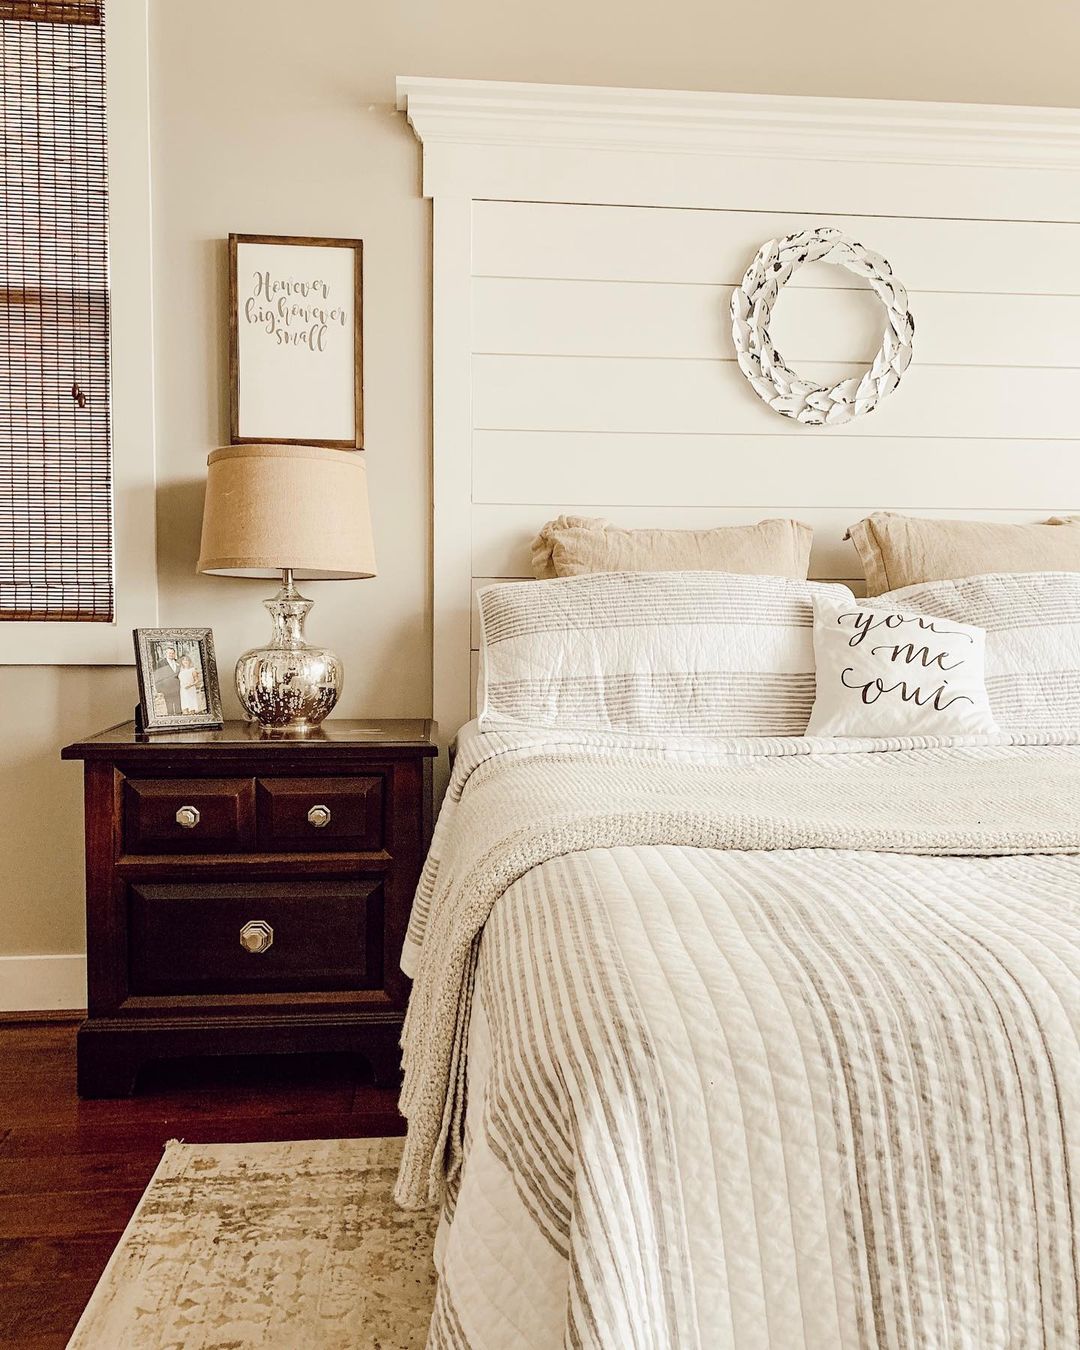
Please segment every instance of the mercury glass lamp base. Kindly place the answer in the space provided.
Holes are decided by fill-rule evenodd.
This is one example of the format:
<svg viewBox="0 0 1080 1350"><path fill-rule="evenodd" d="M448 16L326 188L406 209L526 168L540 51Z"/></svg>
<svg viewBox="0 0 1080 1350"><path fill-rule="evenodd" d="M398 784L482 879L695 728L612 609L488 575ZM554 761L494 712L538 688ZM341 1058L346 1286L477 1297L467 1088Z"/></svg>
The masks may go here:
<svg viewBox="0 0 1080 1350"><path fill-rule="evenodd" d="M264 602L274 622L270 644L244 652L236 664L236 692L245 711L267 734L304 735L317 727L337 704L343 682L343 666L339 658L327 649L307 645L302 628L313 603L296 592L290 571L285 573L282 589L272 600Z"/></svg>

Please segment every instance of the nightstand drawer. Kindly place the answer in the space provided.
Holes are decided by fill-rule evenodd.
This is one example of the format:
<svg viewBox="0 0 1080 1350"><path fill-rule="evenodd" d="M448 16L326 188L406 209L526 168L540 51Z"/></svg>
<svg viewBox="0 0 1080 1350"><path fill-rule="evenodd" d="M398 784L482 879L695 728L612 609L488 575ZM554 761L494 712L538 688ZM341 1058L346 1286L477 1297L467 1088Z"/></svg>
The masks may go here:
<svg viewBox="0 0 1080 1350"><path fill-rule="evenodd" d="M124 785L124 848L129 853L222 852L245 850L253 847L255 837L254 780L250 778L203 778L181 779L126 778Z"/></svg>
<svg viewBox="0 0 1080 1350"><path fill-rule="evenodd" d="M384 782L381 776L337 777L324 775L316 778L259 778L257 785L258 839L260 848L266 852L355 851L374 851L383 845Z"/></svg>
<svg viewBox="0 0 1080 1350"><path fill-rule="evenodd" d="M288 878L275 882L225 882L217 884L135 884L129 888L129 956L131 993L136 995L377 989L382 982L382 882L349 880L308 881Z"/></svg>

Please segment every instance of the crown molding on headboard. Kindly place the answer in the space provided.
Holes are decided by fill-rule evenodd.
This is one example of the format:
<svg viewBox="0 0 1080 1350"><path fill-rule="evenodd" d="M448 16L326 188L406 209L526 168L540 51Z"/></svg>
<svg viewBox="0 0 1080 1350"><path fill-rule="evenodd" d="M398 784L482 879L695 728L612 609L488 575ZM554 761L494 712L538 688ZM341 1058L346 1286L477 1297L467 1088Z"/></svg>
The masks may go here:
<svg viewBox="0 0 1080 1350"><path fill-rule="evenodd" d="M397 81L397 108L405 113L423 144L579 147L583 149L782 158L806 157L825 161L1080 170L1080 109L589 87L400 76Z"/></svg>

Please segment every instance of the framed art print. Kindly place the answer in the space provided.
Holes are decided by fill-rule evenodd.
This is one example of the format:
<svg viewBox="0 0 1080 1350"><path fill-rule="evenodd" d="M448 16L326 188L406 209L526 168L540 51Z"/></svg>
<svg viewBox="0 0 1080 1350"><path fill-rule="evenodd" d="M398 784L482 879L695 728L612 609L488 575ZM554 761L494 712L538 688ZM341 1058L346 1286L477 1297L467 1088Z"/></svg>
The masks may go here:
<svg viewBox="0 0 1080 1350"><path fill-rule="evenodd" d="M292 443L347 449L363 449L362 350L362 244L361 240L229 234L230 311L231 439L233 443Z"/></svg>
<svg viewBox="0 0 1080 1350"><path fill-rule="evenodd" d="M133 630L140 699L142 730L149 732L221 728L223 722L212 630L208 628L144 628Z"/></svg>

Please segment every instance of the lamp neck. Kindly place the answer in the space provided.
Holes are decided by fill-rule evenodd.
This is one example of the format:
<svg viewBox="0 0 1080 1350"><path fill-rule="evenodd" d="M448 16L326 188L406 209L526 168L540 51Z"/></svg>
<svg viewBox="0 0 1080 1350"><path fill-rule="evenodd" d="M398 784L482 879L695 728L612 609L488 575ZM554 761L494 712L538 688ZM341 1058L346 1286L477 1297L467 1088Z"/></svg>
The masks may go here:
<svg viewBox="0 0 1080 1350"><path fill-rule="evenodd" d="M299 649L307 646L304 633L304 624L313 602L302 596L295 587L292 569L283 569L281 590L272 598L264 603L271 616L273 628L271 642L272 647L286 649Z"/></svg>

